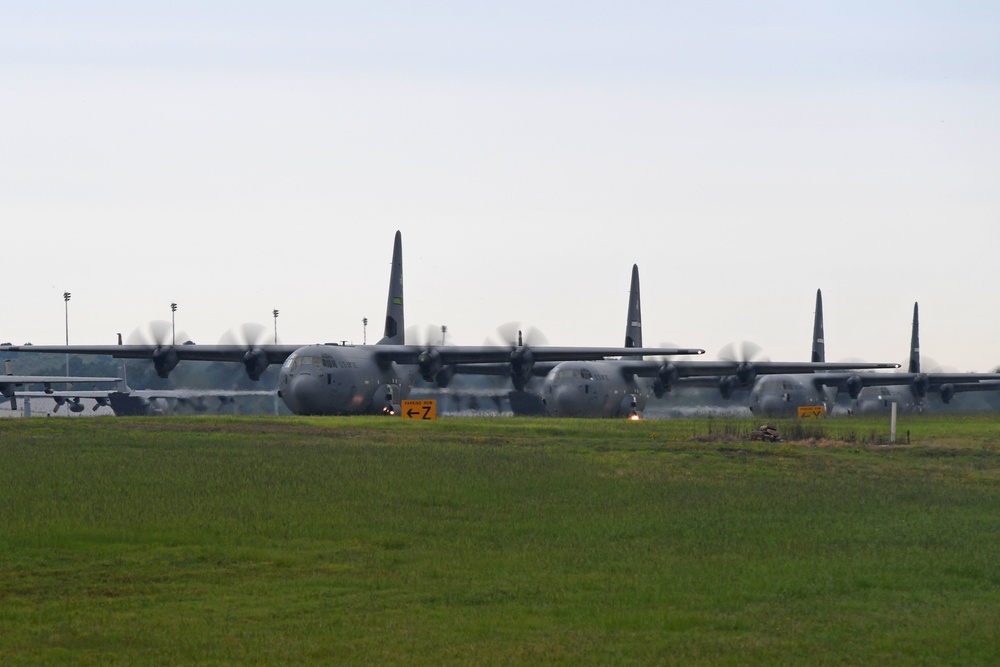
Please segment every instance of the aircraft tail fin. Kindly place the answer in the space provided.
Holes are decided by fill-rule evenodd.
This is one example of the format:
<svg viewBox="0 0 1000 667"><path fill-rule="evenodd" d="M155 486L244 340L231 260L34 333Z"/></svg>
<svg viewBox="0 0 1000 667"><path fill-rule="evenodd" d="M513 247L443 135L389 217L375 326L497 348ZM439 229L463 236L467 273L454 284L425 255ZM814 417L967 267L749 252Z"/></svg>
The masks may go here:
<svg viewBox="0 0 1000 667"><path fill-rule="evenodd" d="M915 301L913 312L911 339L908 367L908 373L920 373L919 329L918 318L918 305Z"/></svg>
<svg viewBox="0 0 1000 667"><path fill-rule="evenodd" d="M631 280L624 347L642 347L641 311L638 267L634 264L632 268Z"/></svg>
<svg viewBox="0 0 1000 667"><path fill-rule="evenodd" d="M12 362L9 358L5 362L5 374L9 376L13 375ZM12 393L10 397L10 406L12 410L17 410L17 401L16 394Z"/></svg>
<svg viewBox="0 0 1000 667"><path fill-rule="evenodd" d="M825 346L824 333L823 312L821 290L817 289L812 343L811 362L825 362Z"/></svg>
<svg viewBox="0 0 1000 667"><path fill-rule="evenodd" d="M123 358L119 358L119 380L116 384L116 391L126 394L130 393L130 388L128 387L126 373L126 360ZM122 337L122 333L117 334L118 345L123 345Z"/></svg>
<svg viewBox="0 0 1000 667"><path fill-rule="evenodd" d="M403 288L401 234L398 230L395 235L388 293L384 333L383 338L376 344L404 344Z"/></svg>

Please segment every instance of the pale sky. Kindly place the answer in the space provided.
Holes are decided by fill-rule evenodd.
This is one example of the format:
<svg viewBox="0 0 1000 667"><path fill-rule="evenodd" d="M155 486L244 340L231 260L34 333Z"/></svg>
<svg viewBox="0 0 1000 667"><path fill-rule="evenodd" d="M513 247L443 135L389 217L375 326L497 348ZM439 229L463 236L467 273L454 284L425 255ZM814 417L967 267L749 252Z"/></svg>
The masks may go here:
<svg viewBox="0 0 1000 667"><path fill-rule="evenodd" d="M823 289L829 360L905 361L913 302L919 301L924 359L955 370L989 370L1000 364L1000 305L995 297L1000 216L1000 5L990 2L376 2L97 2L29 2L0 4L0 226L4 280L0 342L64 343L67 305L71 344L108 344L153 320L170 320L170 302L177 302L177 328L199 343L216 343L229 328L253 321L272 329L274 308L281 342L363 341L362 317L369 317L368 342L381 336L393 233L403 231L407 328L448 327L450 342L478 345L512 319L541 330L552 345L622 345L630 267L641 269L645 343L703 347L711 358L730 341L754 341L771 360L808 360L815 289Z"/></svg>

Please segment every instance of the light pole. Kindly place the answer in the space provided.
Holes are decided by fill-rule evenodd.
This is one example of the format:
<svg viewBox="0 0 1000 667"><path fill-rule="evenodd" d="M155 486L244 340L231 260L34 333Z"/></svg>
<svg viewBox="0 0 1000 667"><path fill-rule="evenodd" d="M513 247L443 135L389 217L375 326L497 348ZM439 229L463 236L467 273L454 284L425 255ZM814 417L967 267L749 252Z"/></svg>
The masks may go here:
<svg viewBox="0 0 1000 667"><path fill-rule="evenodd" d="M279 309L273 309L274 327L274 344L276 345L278 340L277 329L277 320L279 313Z"/></svg>
<svg viewBox="0 0 1000 667"><path fill-rule="evenodd" d="M69 344L68 327L68 303L71 297L71 293L67 291L63 293L65 312L65 343L68 348ZM66 376L69 377L69 354L67 351L66 358Z"/></svg>
<svg viewBox="0 0 1000 667"><path fill-rule="evenodd" d="M363 344L367 345L366 344L366 331L368 322L368 318L364 317L362 321L363 323Z"/></svg>
<svg viewBox="0 0 1000 667"><path fill-rule="evenodd" d="M175 322L175 315L177 308L177 303L173 302L170 305L172 313L172 318L171 322L172 326L172 345L176 345Z"/></svg>

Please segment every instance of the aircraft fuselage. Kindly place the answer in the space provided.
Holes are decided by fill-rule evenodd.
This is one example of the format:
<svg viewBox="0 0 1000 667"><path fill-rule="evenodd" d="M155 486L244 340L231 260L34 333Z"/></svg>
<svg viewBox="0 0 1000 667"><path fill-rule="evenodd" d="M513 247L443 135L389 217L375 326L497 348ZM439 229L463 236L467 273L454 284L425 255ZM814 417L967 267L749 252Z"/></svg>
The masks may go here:
<svg viewBox="0 0 1000 667"><path fill-rule="evenodd" d="M905 412L918 412L923 410L925 403L917 400L909 386L870 386L862 389L857 399L853 402L852 411L858 414L868 414L889 413L892 403L896 403L898 411Z"/></svg>
<svg viewBox="0 0 1000 667"><path fill-rule="evenodd" d="M392 363L380 364L370 348L358 348L340 345L316 345L299 348L284 361L279 374L278 394L285 404L296 415L313 415L390 414L398 409L398 403L408 395L416 377L416 368Z"/></svg>
<svg viewBox="0 0 1000 667"><path fill-rule="evenodd" d="M755 416L780 417L795 417L800 406L828 405L828 398L822 390L803 380L801 375L771 375L757 377L749 397L749 408Z"/></svg>
<svg viewBox="0 0 1000 667"><path fill-rule="evenodd" d="M545 378L541 391L546 414L557 417L594 417L598 418L627 417L640 413L645 407L648 388L641 388L634 378L625 378L614 361L588 361L584 362L563 362L554 367Z"/></svg>

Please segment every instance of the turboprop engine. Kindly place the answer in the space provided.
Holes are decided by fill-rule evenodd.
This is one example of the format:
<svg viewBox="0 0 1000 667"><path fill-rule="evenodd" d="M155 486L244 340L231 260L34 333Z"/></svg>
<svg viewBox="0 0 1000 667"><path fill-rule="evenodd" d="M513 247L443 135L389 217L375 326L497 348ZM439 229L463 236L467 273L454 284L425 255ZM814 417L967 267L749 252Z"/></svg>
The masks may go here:
<svg viewBox="0 0 1000 667"><path fill-rule="evenodd" d="M671 363L667 363L660 367L652 387L654 394L657 398L662 398L664 394L671 391L672 387L679 377L679 372L675 365Z"/></svg>
<svg viewBox="0 0 1000 667"><path fill-rule="evenodd" d="M724 399L730 399L735 391L740 385L738 377L734 375L725 376L719 380L719 389L720 393Z"/></svg>
<svg viewBox="0 0 1000 667"><path fill-rule="evenodd" d="M167 378L172 370L176 367L180 360L179 356L174 347L172 346L161 346L156 348L152 355L152 359L156 373L161 378Z"/></svg>
<svg viewBox="0 0 1000 667"><path fill-rule="evenodd" d="M522 391L531 377L531 373L534 362L533 355L529 347L520 346L514 349L511 354L511 377L514 388L518 391Z"/></svg>
<svg viewBox="0 0 1000 667"><path fill-rule="evenodd" d="M921 398L925 398L930 387L930 380L927 375L923 373L919 373L913 378L912 385L912 390L915 396Z"/></svg>
<svg viewBox="0 0 1000 667"><path fill-rule="evenodd" d="M864 383L861 377L857 375L851 375L846 382L846 388L851 399L857 399L861 391L864 387Z"/></svg>
<svg viewBox="0 0 1000 667"><path fill-rule="evenodd" d="M243 356L242 361L249 379L253 381L259 381L262 375L269 365L269 362L265 352L259 348L251 348Z"/></svg>

